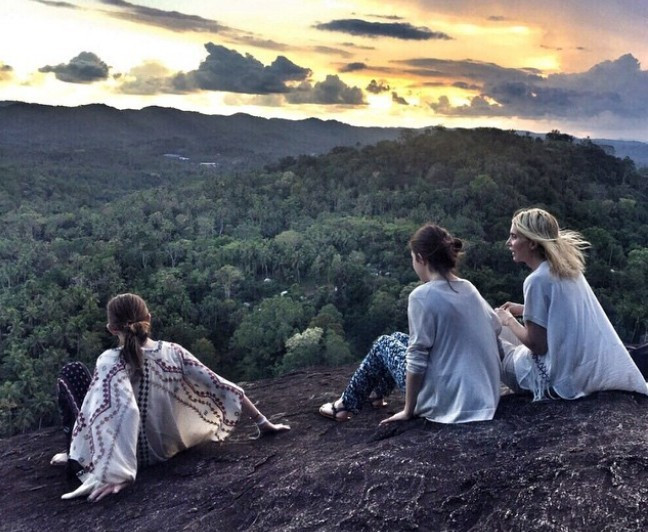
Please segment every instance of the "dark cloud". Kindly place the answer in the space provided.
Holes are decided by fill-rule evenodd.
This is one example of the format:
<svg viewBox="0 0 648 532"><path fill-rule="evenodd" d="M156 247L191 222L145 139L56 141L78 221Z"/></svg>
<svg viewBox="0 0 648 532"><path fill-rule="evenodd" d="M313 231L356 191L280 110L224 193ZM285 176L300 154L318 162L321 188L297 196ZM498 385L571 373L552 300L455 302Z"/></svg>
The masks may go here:
<svg viewBox="0 0 648 532"><path fill-rule="evenodd" d="M498 22L510 20L508 18L503 16L494 15L488 17L487 20L492 21Z"/></svg>
<svg viewBox="0 0 648 532"><path fill-rule="evenodd" d="M326 46L315 46L311 48L315 52L323 54L332 55L337 55L345 58L349 58L353 56L351 53L339 48L335 48Z"/></svg>
<svg viewBox="0 0 648 532"><path fill-rule="evenodd" d="M342 73L345 73L359 71L364 70L368 67L365 63L361 62L353 62L343 66L338 70Z"/></svg>
<svg viewBox="0 0 648 532"><path fill-rule="evenodd" d="M295 89L286 95L287 102L293 104L356 105L363 105L365 104L362 92L358 87L350 87L343 82L337 75L327 75L325 81L315 83L314 85L309 82L303 82Z"/></svg>
<svg viewBox="0 0 648 532"><path fill-rule="evenodd" d="M405 105L405 106L409 105L409 104L406 99L398 95L397 92L392 92L392 101L400 105Z"/></svg>
<svg viewBox="0 0 648 532"><path fill-rule="evenodd" d="M452 86L458 88L466 90L471 90L475 91L477 90L481 90L482 87L480 85L470 84L461 81L457 81L457 82L452 83Z"/></svg>
<svg viewBox="0 0 648 532"><path fill-rule="evenodd" d="M381 80L377 81L372 79L368 86L366 88L367 91L374 94L379 94L383 92L386 92L390 90L390 86L385 80Z"/></svg>
<svg viewBox="0 0 648 532"><path fill-rule="evenodd" d="M106 11L109 16L142 24L158 27L177 32L192 32L217 34L227 41L232 43L246 45L270 50L283 51L290 49L288 45L268 39L261 38L249 32L227 26L215 20L179 12L153 8L121 0L98 0L103 4L119 9Z"/></svg>
<svg viewBox="0 0 648 532"><path fill-rule="evenodd" d="M456 61L431 58L418 58L394 62L412 67L408 72L424 77L445 77L449 79L471 80L482 82L495 82L502 79L513 80L532 81L541 79L539 70L530 68L516 69L502 67L493 63L489 63L471 60Z"/></svg>
<svg viewBox="0 0 648 532"><path fill-rule="evenodd" d="M492 74L498 70L488 70L482 78L483 84L479 95L474 97L469 105L451 107L447 98L442 97L430 106L438 113L452 115L487 115L516 116L524 118L555 117L574 119L586 119L606 115L613 115L625 118L648 118L648 71L642 70L638 61L629 53L613 61L605 61L582 73L549 75L545 78L520 71L512 73L510 69L500 69L498 78Z"/></svg>
<svg viewBox="0 0 648 532"><path fill-rule="evenodd" d="M242 44L264 49L279 51L285 51L290 49L291 47L285 44L274 41L270 39L263 39L250 34L237 34L233 33L233 29L223 33L229 34L228 40L229 40L237 44Z"/></svg>
<svg viewBox="0 0 648 532"><path fill-rule="evenodd" d="M367 16L380 19L391 20L404 20L404 18L396 15L386 15L368 14Z"/></svg>
<svg viewBox="0 0 648 532"><path fill-rule="evenodd" d="M79 6L66 2L60 1L38 0L32 0L32 1L52 7L58 8L75 9L79 9Z"/></svg>
<svg viewBox="0 0 648 532"><path fill-rule="evenodd" d="M371 46L366 46L358 45L352 42L344 42L340 44L343 46L350 47L355 49L364 50L375 50L375 47Z"/></svg>
<svg viewBox="0 0 648 532"><path fill-rule="evenodd" d="M358 36L379 37L390 37L405 40L428 40L432 39L449 40L452 38L443 32L434 32L425 27L416 27L408 23L393 23L371 22L358 19L339 19L326 23L315 24L314 28L321 30L336 31Z"/></svg>
<svg viewBox="0 0 648 532"><path fill-rule="evenodd" d="M103 4L115 7L120 8L120 11L110 11L108 14L116 18L128 20L164 28L173 31L181 32L190 31L197 32L218 33L227 28L216 21L204 18L199 16L186 14L175 11L168 11L135 4L121 0L98 0Z"/></svg>
<svg viewBox="0 0 648 532"><path fill-rule="evenodd" d="M242 55L236 51L209 42L205 46L208 52L208 56L200 65L198 69L190 72L177 74L172 81L172 85L177 92L189 92L199 90L210 90L254 94L288 93L290 89L286 82L295 82L304 81L312 74L310 69L301 67L293 63L284 56L278 56L271 65L266 66L249 54Z"/></svg>
<svg viewBox="0 0 648 532"><path fill-rule="evenodd" d="M95 54L91 52L81 52L78 56L74 57L69 63L52 66L48 65L39 69L40 72L47 73L54 73L58 80L71 83L90 83L107 79L109 75L109 66L105 63Z"/></svg>

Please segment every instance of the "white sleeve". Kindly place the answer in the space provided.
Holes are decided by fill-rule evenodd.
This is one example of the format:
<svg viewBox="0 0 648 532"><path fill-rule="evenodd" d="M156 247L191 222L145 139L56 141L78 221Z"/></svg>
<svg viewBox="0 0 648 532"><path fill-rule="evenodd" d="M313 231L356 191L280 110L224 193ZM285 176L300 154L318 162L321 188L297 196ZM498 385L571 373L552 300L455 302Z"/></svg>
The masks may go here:
<svg viewBox="0 0 648 532"><path fill-rule="evenodd" d="M434 342L435 332L435 328L434 323L429 314L430 314L420 300L414 294L410 294L408 302L409 342L406 354L406 372L418 374L425 373L428 364L429 354Z"/></svg>
<svg viewBox="0 0 648 532"><path fill-rule="evenodd" d="M98 359L94 375L78 416L73 432L69 457L83 466L83 471L92 475L101 483L118 483L134 481L137 473L137 459L136 450L139 426L139 412L127 370L123 363L110 351Z"/></svg>

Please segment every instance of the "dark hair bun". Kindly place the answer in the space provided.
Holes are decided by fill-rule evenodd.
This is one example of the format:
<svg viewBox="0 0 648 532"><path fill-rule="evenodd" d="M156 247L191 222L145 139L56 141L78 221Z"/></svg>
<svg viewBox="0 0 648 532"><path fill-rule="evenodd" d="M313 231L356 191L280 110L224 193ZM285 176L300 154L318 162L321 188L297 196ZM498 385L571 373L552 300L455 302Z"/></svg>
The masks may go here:
<svg viewBox="0 0 648 532"><path fill-rule="evenodd" d="M462 250L463 246L463 241L458 238L454 238L452 246L455 251L458 252Z"/></svg>

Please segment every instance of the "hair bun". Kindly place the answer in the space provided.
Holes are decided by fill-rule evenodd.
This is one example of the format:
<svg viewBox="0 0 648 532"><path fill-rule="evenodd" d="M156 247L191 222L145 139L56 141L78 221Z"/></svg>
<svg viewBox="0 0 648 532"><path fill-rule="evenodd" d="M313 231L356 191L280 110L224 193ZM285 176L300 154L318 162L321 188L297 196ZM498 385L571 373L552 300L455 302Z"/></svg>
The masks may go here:
<svg viewBox="0 0 648 532"><path fill-rule="evenodd" d="M454 238L452 245L453 249L458 252L458 251L462 250L463 246L463 244L462 240L458 238Z"/></svg>

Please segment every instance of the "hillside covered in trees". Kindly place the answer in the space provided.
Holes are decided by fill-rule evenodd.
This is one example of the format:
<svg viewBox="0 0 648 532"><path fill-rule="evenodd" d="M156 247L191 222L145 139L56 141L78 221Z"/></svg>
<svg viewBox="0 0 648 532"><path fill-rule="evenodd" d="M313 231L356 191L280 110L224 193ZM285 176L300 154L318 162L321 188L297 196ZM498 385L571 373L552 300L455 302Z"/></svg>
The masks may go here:
<svg viewBox="0 0 648 532"><path fill-rule="evenodd" d="M433 128L420 133L404 131L398 139L335 148L325 154L289 156L256 169L239 170L192 164L132 145L88 148L12 146L5 138L0 146L0 197L2 224L0 251L0 422L4 436L55 422L53 387L61 363L78 358L92 367L97 354L114 344L105 329L105 305L109 297L125 290L140 293L150 305L155 337L171 339L187 347L217 372L233 380L255 380L313 364L343 365L361 357L376 335L405 327L407 297L416 282L406 245L410 235L420 224L431 220L447 227L468 244L460 273L472 281L492 305L521 298L522 282L528 271L512 262L505 244L513 211L534 204L552 210L564 226L581 231L593 245L589 253L587 276L622 338L629 343L645 338L648 326L648 176L627 159L614 158L597 145L553 131L545 140L494 129L452 130Z"/></svg>

